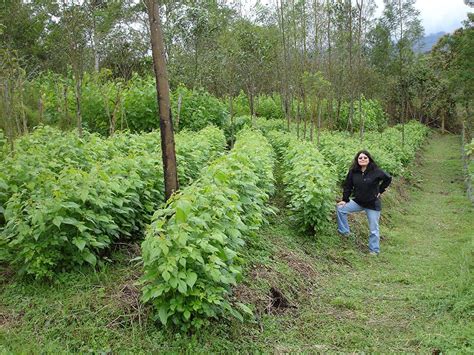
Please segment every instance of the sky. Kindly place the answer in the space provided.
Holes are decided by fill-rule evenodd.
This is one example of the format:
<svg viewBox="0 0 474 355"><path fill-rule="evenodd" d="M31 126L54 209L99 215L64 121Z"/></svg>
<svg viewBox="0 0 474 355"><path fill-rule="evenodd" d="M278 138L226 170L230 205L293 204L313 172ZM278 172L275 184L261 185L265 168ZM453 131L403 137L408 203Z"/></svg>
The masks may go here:
<svg viewBox="0 0 474 355"><path fill-rule="evenodd" d="M420 15L423 27L425 28L425 35L440 32L445 32L449 33L462 26L462 21L467 19L467 12L474 12L474 9L464 4L464 0L416 0L415 7L420 11ZM378 8L377 15L378 16L383 12L383 0L375 0ZM274 4L276 0L259 0L261 4ZM250 3L256 3L257 0L245 0L242 2L247 3L245 7L251 8Z"/></svg>
<svg viewBox="0 0 474 355"><path fill-rule="evenodd" d="M462 26L462 21L467 19L467 12L474 12L474 9L464 4L464 0L416 0L415 7L420 11L420 15L423 27L425 28L425 35L443 31L444 32L452 32L456 29ZM383 9L383 0L376 0L380 13Z"/></svg>

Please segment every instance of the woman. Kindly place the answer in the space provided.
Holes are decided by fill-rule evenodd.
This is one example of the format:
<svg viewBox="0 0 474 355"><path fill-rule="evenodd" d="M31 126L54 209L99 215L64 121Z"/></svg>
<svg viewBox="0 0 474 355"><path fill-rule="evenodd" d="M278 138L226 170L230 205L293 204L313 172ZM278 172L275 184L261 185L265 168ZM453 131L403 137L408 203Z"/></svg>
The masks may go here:
<svg viewBox="0 0 474 355"><path fill-rule="evenodd" d="M339 233L346 236L350 233L347 217L347 215L354 212L365 211L368 219L370 232L368 245L370 255L378 255L380 251L379 242L379 221L381 210L381 205L380 196L391 183L392 177L388 174L379 168L368 151L362 150L357 153L344 183L343 197L341 202L337 203L337 220ZM355 198L349 200L352 193Z"/></svg>

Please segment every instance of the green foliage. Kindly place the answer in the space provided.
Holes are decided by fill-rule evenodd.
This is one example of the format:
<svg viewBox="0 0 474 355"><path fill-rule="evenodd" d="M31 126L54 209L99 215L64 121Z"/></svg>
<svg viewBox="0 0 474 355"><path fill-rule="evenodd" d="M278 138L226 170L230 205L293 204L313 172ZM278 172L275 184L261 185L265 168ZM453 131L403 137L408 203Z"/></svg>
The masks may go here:
<svg viewBox="0 0 474 355"><path fill-rule="evenodd" d="M362 98L360 106L358 99L354 101L352 125L354 130L358 131L361 127L362 121L363 119L364 129L366 131L380 131L386 128L388 119L382 107L381 103L377 100L368 99ZM350 112L350 105L348 102L344 102L341 106L340 120L338 122L338 129L347 130Z"/></svg>
<svg viewBox="0 0 474 355"><path fill-rule="evenodd" d="M7 140L4 134L3 130L0 129L0 158L3 160L7 153Z"/></svg>
<svg viewBox="0 0 474 355"><path fill-rule="evenodd" d="M163 173L159 132L142 135L122 134L106 140L87 134L80 140L75 133L64 133L45 126L19 140L16 154L3 162L0 177L0 206L4 207L6 224L0 238L8 253L5 257L18 271L41 277L51 277L55 271L86 263L96 265L102 252L119 239L140 237L152 214L164 200ZM177 136L177 146L178 172L183 185L190 184L199 174L200 169L224 150L224 134L216 128L211 127L194 134L187 132Z"/></svg>
<svg viewBox="0 0 474 355"><path fill-rule="evenodd" d="M256 115L259 116L264 117L268 119L282 119L285 117L282 106L281 99L280 95L276 95L271 96L267 95L259 95L256 99Z"/></svg>
<svg viewBox="0 0 474 355"><path fill-rule="evenodd" d="M326 160L335 165L337 177L338 181L343 181L357 151L364 149L368 150L373 156L378 165L392 175L399 176L404 173L404 166L407 166L414 159L416 152L424 141L429 131L427 127L416 121L411 121L405 125L405 142L402 146L402 126L398 125L387 129L380 133L372 132L367 133L363 142L347 133L325 132L321 135L321 142L320 149Z"/></svg>
<svg viewBox="0 0 474 355"><path fill-rule="evenodd" d="M112 120L115 120L115 130L128 130L135 132L150 131L159 127L155 80L153 77L142 77L135 75L126 83L110 78L110 71L104 70L97 74L85 74L82 84L81 109L84 126L87 130L105 135L109 134ZM222 128L228 121L227 105L204 90L190 90L181 86L171 94L172 114L175 130L187 129L197 131L209 125L214 125ZM43 97L45 116L44 121L49 124L59 125L63 127L74 126L76 110L73 79L48 73L34 81L34 85ZM178 122L178 101L181 96L181 102Z"/></svg>
<svg viewBox="0 0 474 355"><path fill-rule="evenodd" d="M271 147L263 136L257 132L246 130L239 134L235 147L229 154L218 159L205 169L197 182L182 190L170 199L165 208L159 210L154 214L152 222L142 246L142 252L144 265L143 288L143 301L153 303L156 319L166 326L170 322L184 329L191 327L198 328L207 322L207 318L228 314L242 319L241 311L251 313L247 307L239 304L239 311L231 305L226 297L231 287L240 279L242 259L239 253L246 237L253 236L255 232L264 221L264 213L268 212L267 201L273 190L273 152Z"/></svg>
<svg viewBox="0 0 474 355"><path fill-rule="evenodd" d="M268 120L264 118L260 117L256 117L258 118L255 118L255 125L265 134L266 134L271 131L277 130L278 131L286 131L287 129L287 122L282 119L276 119Z"/></svg>
<svg viewBox="0 0 474 355"><path fill-rule="evenodd" d="M428 127L416 121L411 121L403 126L399 125L388 128L381 133L375 132L366 132L364 142L347 132L325 131L321 132L320 139L319 150L325 159L334 169L334 173L338 182L344 181L355 154L360 150L365 149L369 151L373 155L374 159L380 167L392 175L399 176L404 173L404 167L412 162L416 153L425 140L429 132ZM257 118L255 125L267 134L270 130L286 131L286 123L282 120L266 120L263 118ZM291 128L291 136L297 136L294 124ZM406 142L402 145L402 128L404 132Z"/></svg>
<svg viewBox="0 0 474 355"><path fill-rule="evenodd" d="M367 135L367 140L374 144L379 143L387 151L392 154L394 159L399 161L404 166L412 162L415 157L416 153L425 140L429 132L429 128L417 121L411 121L404 125L396 125L385 130L380 134L371 133ZM402 145L402 132L404 131L405 141Z"/></svg>
<svg viewBox="0 0 474 355"><path fill-rule="evenodd" d="M252 127L252 118L249 114L244 116L240 116L234 117L226 122L226 124L224 127L224 131L227 138L229 140L236 137L234 136L241 130L245 128L249 128Z"/></svg>
<svg viewBox="0 0 474 355"><path fill-rule="evenodd" d="M228 113L225 104L215 97L203 90L190 90L183 86L181 86L172 94L172 106L173 120L176 125L178 114L178 105L179 97L181 97L181 103L178 129L187 129L195 131L203 128L210 124L212 124L218 127L224 127L228 119Z"/></svg>
<svg viewBox="0 0 474 355"><path fill-rule="evenodd" d="M146 78L134 75L128 84L128 88L124 94L124 105L126 128L127 128L134 132L148 131L159 127L158 114L158 110L156 98L156 88L154 80L150 77Z"/></svg>
<svg viewBox="0 0 474 355"><path fill-rule="evenodd" d="M209 126L198 132L184 131L176 135L176 150L179 182L180 186L187 186L199 177L202 168L206 166L208 162L213 160L219 156L224 150L226 142L223 131L213 126Z"/></svg>
<svg viewBox="0 0 474 355"><path fill-rule="evenodd" d="M472 138L470 143L465 145L465 150L467 161L467 172L469 175L470 182L471 184L473 180L474 182L474 138Z"/></svg>
<svg viewBox="0 0 474 355"><path fill-rule="evenodd" d="M235 117L244 116L250 116L250 106L248 98L246 94L241 90L238 96L234 97L232 102L233 112L233 113Z"/></svg>
<svg viewBox="0 0 474 355"><path fill-rule="evenodd" d="M335 192L335 184L336 182L333 169L325 161L321 154L314 145L309 142L300 141L290 134L273 131L268 134L270 140L281 157L283 164L283 180L285 187L285 191L289 197L289 206L303 230L313 229L317 231L323 231L331 222L331 216L334 210Z"/></svg>

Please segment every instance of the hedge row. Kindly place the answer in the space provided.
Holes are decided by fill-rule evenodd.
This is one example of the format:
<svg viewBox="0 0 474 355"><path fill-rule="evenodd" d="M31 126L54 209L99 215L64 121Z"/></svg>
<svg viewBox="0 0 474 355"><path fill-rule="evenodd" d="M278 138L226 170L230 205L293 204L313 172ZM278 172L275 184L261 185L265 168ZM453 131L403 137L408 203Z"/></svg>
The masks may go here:
<svg viewBox="0 0 474 355"><path fill-rule="evenodd" d="M312 143L298 140L292 134L275 131L268 132L268 137L281 159L283 168L283 182L285 187L285 191L289 198L289 206L300 226L306 230L311 229L317 231L325 229L331 221L331 215L334 210L334 205L335 195L334 189L336 184L335 175L331 165L326 163L322 155Z"/></svg>
<svg viewBox="0 0 474 355"><path fill-rule="evenodd" d="M72 139L73 144L67 145L69 135L58 134L56 144L65 147L64 154L54 157L48 149L40 149L35 156L38 164L34 166L34 159L25 156L38 137L43 137L44 131L26 138L28 144L21 142L25 149L21 150L5 164L8 172L17 171L23 173L18 176L6 176L9 181L17 179L12 190L3 191L7 198L5 212L6 224L0 235L0 260L5 260L12 264L18 271L40 277L51 277L56 271L87 263L95 266L101 255L113 242L123 238L138 238L153 213L164 200L163 173L159 134L155 133L144 135L120 135L113 139L100 141L94 138L80 144ZM200 168L223 151L225 140L222 131L210 126L197 134L185 133L177 136L177 148L178 168L183 184L188 184L198 176ZM56 145L52 144L51 151L62 151ZM94 164L92 157L98 159ZM95 152L89 151L97 147Z"/></svg>
<svg viewBox="0 0 474 355"><path fill-rule="evenodd" d="M401 176L404 172L407 165L414 159L416 152L423 143L429 132L429 128L415 120L405 124L405 141L402 146L402 126L398 125L387 129L380 133L374 132L366 133L363 143L360 141L358 136L351 136L347 133L337 132L329 132L325 131L321 134L320 147L321 152L328 162L332 163L336 169L337 180L342 183L356 152L362 149L367 149L372 155L380 167L394 176Z"/></svg>
<svg viewBox="0 0 474 355"><path fill-rule="evenodd" d="M207 322L207 318L227 314L242 318L240 311L251 312L248 308L240 304L238 311L226 298L231 285L235 285L241 276L241 259L239 252L244 244L245 237L253 235L255 230L263 223L265 214L268 210L267 201L273 190L273 150L263 135L254 131L244 130L238 136L234 149L228 154L218 159L205 169L198 181L182 190L169 200L165 208L159 210L154 214L152 222L142 246L142 254L144 266L143 287L143 301L153 303L157 318L164 324L173 323L185 329L189 327L199 327Z"/></svg>

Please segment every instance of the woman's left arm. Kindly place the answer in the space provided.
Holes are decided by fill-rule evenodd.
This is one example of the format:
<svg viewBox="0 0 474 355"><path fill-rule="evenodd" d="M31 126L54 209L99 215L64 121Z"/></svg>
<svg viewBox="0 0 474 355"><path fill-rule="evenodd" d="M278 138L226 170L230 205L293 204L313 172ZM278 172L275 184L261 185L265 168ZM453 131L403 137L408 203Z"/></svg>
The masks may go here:
<svg viewBox="0 0 474 355"><path fill-rule="evenodd" d="M380 185L379 190L380 194L382 194L390 184L392 180L392 178L389 174L382 170L380 170L382 174L381 178L382 182Z"/></svg>

